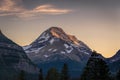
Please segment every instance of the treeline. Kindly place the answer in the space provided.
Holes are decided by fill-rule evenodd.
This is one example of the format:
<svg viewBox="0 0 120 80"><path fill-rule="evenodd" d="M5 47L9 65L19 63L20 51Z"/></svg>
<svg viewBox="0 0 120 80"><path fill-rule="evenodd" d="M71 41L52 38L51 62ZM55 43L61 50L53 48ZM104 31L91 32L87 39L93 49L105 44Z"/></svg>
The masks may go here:
<svg viewBox="0 0 120 80"><path fill-rule="evenodd" d="M40 69L38 77L38 80L70 80L70 77L68 71L68 66L65 62L62 68L61 72L60 72L55 68L54 67L49 69L47 73L46 77L44 77L42 69ZM19 75L18 80L26 80L25 73L24 71L21 71Z"/></svg>
<svg viewBox="0 0 120 80"><path fill-rule="evenodd" d="M88 61L85 68L84 69L82 75L79 76L81 77L77 79L78 80L120 80L120 69L114 77L110 72L109 68L106 62L100 57L98 53L94 51ZM57 72L59 71L55 68L52 68L48 70L47 74L44 78L43 73L42 69L40 69L38 77L39 77L38 80L72 80L70 79L70 77L68 67L69 66L65 63L62 68L61 72ZM19 80L26 80L25 77L24 73L22 70L19 77ZM76 79L71 79L74 80L77 80Z"/></svg>
<svg viewBox="0 0 120 80"><path fill-rule="evenodd" d="M103 57L99 57L101 56L95 51L94 50L86 65L86 67L85 67L83 72L79 80L120 80L120 72L119 70L117 74L113 76L110 72L109 67L106 62L101 58Z"/></svg>

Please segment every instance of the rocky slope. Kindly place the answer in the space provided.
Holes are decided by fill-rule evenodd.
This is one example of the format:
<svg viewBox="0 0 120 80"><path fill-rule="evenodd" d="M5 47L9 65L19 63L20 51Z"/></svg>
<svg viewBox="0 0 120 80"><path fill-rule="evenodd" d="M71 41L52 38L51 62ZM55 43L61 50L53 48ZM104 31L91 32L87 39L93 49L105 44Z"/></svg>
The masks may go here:
<svg viewBox="0 0 120 80"><path fill-rule="evenodd" d="M26 73L31 74L36 74L38 73L38 69L31 61L27 56L22 47L18 45L9 39L0 31L0 79L3 80L9 80L7 79L11 80L15 80L13 79L17 78L18 73L22 70L24 70Z"/></svg>
<svg viewBox="0 0 120 80"><path fill-rule="evenodd" d="M106 59L107 62L109 66L112 73L115 74L120 70L120 50L118 50L118 51L115 55L110 58Z"/></svg>

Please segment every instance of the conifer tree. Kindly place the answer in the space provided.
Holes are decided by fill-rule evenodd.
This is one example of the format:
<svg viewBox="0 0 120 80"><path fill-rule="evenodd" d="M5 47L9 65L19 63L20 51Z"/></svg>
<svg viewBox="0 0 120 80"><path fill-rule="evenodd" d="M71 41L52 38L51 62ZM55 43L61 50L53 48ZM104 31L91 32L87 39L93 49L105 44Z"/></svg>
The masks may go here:
<svg viewBox="0 0 120 80"><path fill-rule="evenodd" d="M120 80L120 70L119 70L116 77L116 80Z"/></svg>
<svg viewBox="0 0 120 80"><path fill-rule="evenodd" d="M17 80L25 80L25 72L22 70L21 70L19 75L19 79Z"/></svg>
<svg viewBox="0 0 120 80"><path fill-rule="evenodd" d="M63 66L61 73L61 75L60 80L68 80L69 78L68 69L68 65L65 63Z"/></svg>
<svg viewBox="0 0 120 80"><path fill-rule="evenodd" d="M55 69L57 68L51 68L50 70L49 68L46 78L46 80L59 80L59 74L57 70Z"/></svg>
<svg viewBox="0 0 120 80"><path fill-rule="evenodd" d="M39 80L45 80L43 78L43 74L42 69L40 69L39 74Z"/></svg>
<svg viewBox="0 0 120 80"><path fill-rule="evenodd" d="M110 74L109 73L109 69L105 61L101 58L100 58L98 53L94 52L93 52L87 63L87 64L84 70L82 76L81 74L81 79L79 80L110 80L109 76Z"/></svg>

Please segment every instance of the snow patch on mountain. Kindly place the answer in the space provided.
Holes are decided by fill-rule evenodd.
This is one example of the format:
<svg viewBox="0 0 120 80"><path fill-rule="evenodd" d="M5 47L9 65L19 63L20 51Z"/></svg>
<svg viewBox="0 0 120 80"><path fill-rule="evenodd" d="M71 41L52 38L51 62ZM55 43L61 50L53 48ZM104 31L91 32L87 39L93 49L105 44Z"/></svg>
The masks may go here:
<svg viewBox="0 0 120 80"><path fill-rule="evenodd" d="M50 38L50 35L48 33L44 32L36 41L40 41L37 43L42 43L46 41Z"/></svg>
<svg viewBox="0 0 120 80"><path fill-rule="evenodd" d="M58 49L54 49L53 52L56 52L57 50Z"/></svg>
<svg viewBox="0 0 120 80"><path fill-rule="evenodd" d="M26 50L30 48L31 47L33 46L31 45L27 46L24 46L23 49Z"/></svg>
<svg viewBox="0 0 120 80"><path fill-rule="evenodd" d="M66 49L64 50L68 53L71 53L73 50L72 46L70 46Z"/></svg>
<svg viewBox="0 0 120 80"><path fill-rule="evenodd" d="M50 44L53 44L54 40L55 41L53 37L50 41Z"/></svg>
<svg viewBox="0 0 120 80"><path fill-rule="evenodd" d="M49 51L53 50L51 49L47 50Z"/></svg>
<svg viewBox="0 0 120 80"><path fill-rule="evenodd" d="M46 58L50 56L46 55L44 55L45 58L46 56Z"/></svg>
<svg viewBox="0 0 120 80"><path fill-rule="evenodd" d="M65 52L63 51L61 51L61 54L65 54Z"/></svg>
<svg viewBox="0 0 120 80"><path fill-rule="evenodd" d="M35 54L39 53L39 52L44 46L43 47L30 49L31 50L25 50L26 53L37 53ZM25 48L24 47L24 49L25 49Z"/></svg>
<svg viewBox="0 0 120 80"><path fill-rule="evenodd" d="M68 44L64 44L65 47L68 48L69 48L69 45Z"/></svg>

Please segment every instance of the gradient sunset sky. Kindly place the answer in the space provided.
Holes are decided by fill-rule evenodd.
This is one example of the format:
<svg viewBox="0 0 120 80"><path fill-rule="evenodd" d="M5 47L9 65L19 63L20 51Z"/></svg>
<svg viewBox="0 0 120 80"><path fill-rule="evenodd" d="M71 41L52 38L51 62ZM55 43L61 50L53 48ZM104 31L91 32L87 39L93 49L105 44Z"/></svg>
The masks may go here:
<svg viewBox="0 0 120 80"><path fill-rule="evenodd" d="M120 0L0 0L0 28L4 34L17 43L22 46L28 45L38 37L44 31L52 26L57 26L62 28L66 33L74 35L80 40L87 44L90 48L102 54L106 57L110 57L114 55L120 48Z"/></svg>

